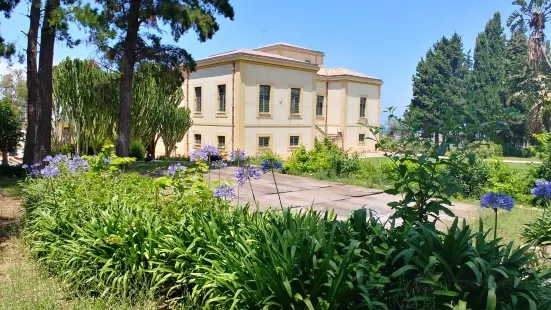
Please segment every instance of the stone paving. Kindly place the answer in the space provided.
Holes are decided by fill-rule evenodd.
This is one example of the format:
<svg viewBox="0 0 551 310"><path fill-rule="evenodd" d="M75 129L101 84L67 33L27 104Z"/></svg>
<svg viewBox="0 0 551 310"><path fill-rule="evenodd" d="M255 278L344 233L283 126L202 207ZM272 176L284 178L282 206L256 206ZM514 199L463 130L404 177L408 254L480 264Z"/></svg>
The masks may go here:
<svg viewBox="0 0 551 310"><path fill-rule="evenodd" d="M352 211L363 207L374 210L382 218L386 218L393 213L391 208L387 204L392 201L397 201L400 197L387 194L380 190L333 182L319 180L303 177L276 173L276 179L281 196L283 206L298 209L306 209L312 206L316 210L322 211L329 210L334 210L339 219L346 219ZM260 209L274 208L279 209L280 205L277 193L271 173L262 176L261 180L253 180L252 187ZM247 202L254 206L253 196L249 185L247 182L240 190L238 203L243 204ZM461 203L455 203L451 208L458 216L467 215L473 206ZM220 170L221 178L235 183L235 177L236 167L227 167ZM218 180L218 171L214 169L211 173L211 181Z"/></svg>

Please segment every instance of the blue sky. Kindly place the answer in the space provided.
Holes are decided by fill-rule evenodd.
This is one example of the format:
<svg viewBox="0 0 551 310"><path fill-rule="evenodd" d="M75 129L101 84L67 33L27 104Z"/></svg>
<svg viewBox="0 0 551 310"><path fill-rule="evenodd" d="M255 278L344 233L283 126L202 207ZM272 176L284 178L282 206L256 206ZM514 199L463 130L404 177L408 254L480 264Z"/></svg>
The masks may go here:
<svg viewBox="0 0 551 310"><path fill-rule="evenodd" d="M510 0L407 0L397 1L349 0L341 2L322 0L267 1L249 0L234 0L235 21L220 19L220 31L210 40L205 43L198 42L196 35L190 32L177 43L180 47L184 47L197 59L213 54L241 48L253 48L277 42L285 42L325 52L325 67L343 67L379 78L384 81L381 94L382 109L393 105L401 115L411 98L411 79L417 63L432 44L442 36L451 36L455 31L462 36L465 50L474 49L475 38L496 11L501 12L504 26L507 18L514 8ZM28 10L23 0L10 20L2 19L0 29L5 38L16 42L22 50L26 45L26 38L21 32L28 29L28 19L23 16ZM55 62L67 57L78 57L87 58L97 56L93 46L82 45L72 50L58 43L55 52ZM74 31L77 37L80 32Z"/></svg>

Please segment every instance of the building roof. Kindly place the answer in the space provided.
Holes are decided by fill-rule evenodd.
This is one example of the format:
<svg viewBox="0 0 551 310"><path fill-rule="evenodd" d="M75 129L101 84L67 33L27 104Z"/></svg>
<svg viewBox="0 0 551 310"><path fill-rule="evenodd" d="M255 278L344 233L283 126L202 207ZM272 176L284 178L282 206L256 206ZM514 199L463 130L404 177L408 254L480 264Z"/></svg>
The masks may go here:
<svg viewBox="0 0 551 310"><path fill-rule="evenodd" d="M240 50L235 50L227 52L217 54L209 56L198 61L200 62L208 60L214 60L214 59L231 57L246 56L256 58L277 60L280 61L310 66L314 69L319 65L309 63L299 60L279 55L271 53L256 50L246 49L238 49Z"/></svg>
<svg viewBox="0 0 551 310"><path fill-rule="evenodd" d="M286 47L288 48L302 50L311 52L319 54L324 55L324 53L320 51L310 49L298 46L283 42L279 42L277 43L271 44L257 48L254 50L259 50L271 48L276 47Z"/></svg>
<svg viewBox="0 0 551 310"><path fill-rule="evenodd" d="M363 78L379 80L379 79L374 77L359 73L348 69L342 68L320 68L318 72L316 73L320 76L334 77L343 76L349 76Z"/></svg>

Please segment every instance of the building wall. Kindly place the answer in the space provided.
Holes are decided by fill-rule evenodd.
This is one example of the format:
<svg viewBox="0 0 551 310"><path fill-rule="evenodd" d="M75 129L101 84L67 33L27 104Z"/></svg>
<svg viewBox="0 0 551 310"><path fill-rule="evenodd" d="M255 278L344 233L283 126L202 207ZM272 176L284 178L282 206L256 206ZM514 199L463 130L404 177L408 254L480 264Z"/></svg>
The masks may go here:
<svg viewBox="0 0 551 310"><path fill-rule="evenodd" d="M241 75L243 86L244 129L238 145L250 154L258 153L258 135L270 136L271 150L283 156L287 155L291 150L289 146L289 135L299 135L299 143L311 148L314 134L312 120L315 112L314 107L315 101L316 71L306 71L249 63L245 63L241 69ZM270 85L270 114L259 114L259 93L260 85ZM291 88L300 88L300 115L290 115Z"/></svg>
<svg viewBox="0 0 551 310"><path fill-rule="evenodd" d="M360 152L370 151L374 151L374 142L368 138L373 138L369 130L363 126L357 124L360 123L367 123L368 125L377 126L379 125L379 103L380 105L379 90L380 86L363 83L348 82L348 89L347 98L348 102L347 111L344 148ZM360 97L366 97L366 115L365 119L360 118ZM364 143L359 142L359 134L364 134L366 138Z"/></svg>
<svg viewBox="0 0 551 310"><path fill-rule="evenodd" d="M275 54L286 57L294 59L317 64L323 67L323 56L318 54L306 51L302 52L298 50L294 50L287 48L281 47L272 47L264 49L261 49L262 51Z"/></svg>

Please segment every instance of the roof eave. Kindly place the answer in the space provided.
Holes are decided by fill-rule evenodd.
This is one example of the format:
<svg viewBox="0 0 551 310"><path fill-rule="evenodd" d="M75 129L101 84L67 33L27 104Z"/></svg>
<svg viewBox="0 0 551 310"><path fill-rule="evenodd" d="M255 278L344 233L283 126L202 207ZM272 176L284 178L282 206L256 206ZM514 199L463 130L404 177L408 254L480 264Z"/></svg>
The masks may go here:
<svg viewBox="0 0 551 310"><path fill-rule="evenodd" d="M282 59L274 57L246 54L248 53L239 52L228 55L217 56L203 59L196 61L197 67L205 66L225 62L239 60L250 60L259 62L266 61L277 62L282 64L286 64L292 67L296 67L309 69L316 72L319 70L319 66L316 64L312 64L304 62Z"/></svg>
<svg viewBox="0 0 551 310"><path fill-rule="evenodd" d="M334 75L330 76L324 75L319 75L318 73L318 78L324 80L332 81L339 80L345 80L356 81L367 82L371 84L382 85L384 82L380 79L374 78L360 77L352 75Z"/></svg>

